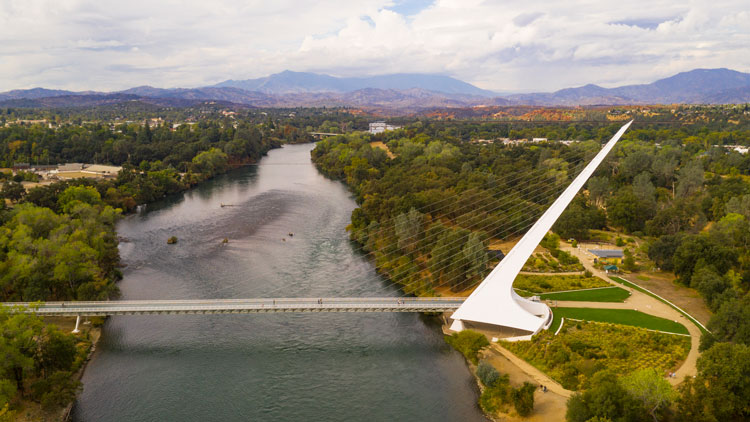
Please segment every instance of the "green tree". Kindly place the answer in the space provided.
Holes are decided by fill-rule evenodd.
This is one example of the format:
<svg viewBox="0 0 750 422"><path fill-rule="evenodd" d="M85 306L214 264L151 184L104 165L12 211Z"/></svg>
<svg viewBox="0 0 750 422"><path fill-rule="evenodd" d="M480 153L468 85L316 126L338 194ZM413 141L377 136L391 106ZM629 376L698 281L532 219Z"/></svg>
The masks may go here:
<svg viewBox="0 0 750 422"><path fill-rule="evenodd" d="M652 216L651 211L648 207L644 207L642 203L630 187L625 187L619 191L607 208L607 215L613 225L621 227L630 232L641 231L644 229L646 220Z"/></svg>
<svg viewBox="0 0 750 422"><path fill-rule="evenodd" d="M675 392L669 382L653 368L646 368L634 372L624 377L621 382L624 388L631 396L640 401L643 406L649 413L655 422L657 422L664 417L664 413L669 409L676 396Z"/></svg>
<svg viewBox="0 0 750 422"><path fill-rule="evenodd" d="M26 191L22 184L17 182L9 182L7 181L3 183L2 191L0 189L0 199L4 198L8 199L13 202L18 202L26 195Z"/></svg>
<svg viewBox="0 0 750 422"><path fill-rule="evenodd" d="M703 185L704 179L704 170L702 164L698 161L693 161L679 171L676 195L678 197L687 197L700 190Z"/></svg>
<svg viewBox="0 0 750 422"><path fill-rule="evenodd" d="M91 186L70 186L62 192L58 198L58 207L64 212L68 213L76 205L80 203L88 204L94 206L102 204L101 196L95 188Z"/></svg>
<svg viewBox="0 0 750 422"><path fill-rule="evenodd" d="M41 338L39 350L36 359L42 373L47 376L57 371L70 371L75 360L77 352L75 337L60 331L55 325L47 325L44 330Z"/></svg>
<svg viewBox="0 0 750 422"><path fill-rule="evenodd" d="M750 347L743 344L717 343L703 353L697 363L698 374L693 383L687 383L682 389L682 396L678 402L678 419L685 421L689 420L706 421L737 421L750 419L750 385L747 381L750 376Z"/></svg>
<svg viewBox="0 0 750 422"><path fill-rule="evenodd" d="M531 415L534 407L534 393L536 390L536 386L528 382L524 382L522 386L517 389L514 389L512 393L512 399L514 407L519 416L524 417Z"/></svg>
<svg viewBox="0 0 750 422"><path fill-rule="evenodd" d="M641 421L646 412L639 401L635 398L618 382L617 378L613 373L606 371L599 371L594 376L591 382L591 388L583 392L574 394L567 403L566 421L571 422L586 422L595 417L609 419L614 422L620 422Z"/></svg>
<svg viewBox="0 0 750 422"><path fill-rule="evenodd" d="M408 213L401 213L395 217L394 227L398 241L398 247L406 253L410 253L414 251L420 239L420 235L423 233L424 223L424 216L413 208L411 208Z"/></svg>

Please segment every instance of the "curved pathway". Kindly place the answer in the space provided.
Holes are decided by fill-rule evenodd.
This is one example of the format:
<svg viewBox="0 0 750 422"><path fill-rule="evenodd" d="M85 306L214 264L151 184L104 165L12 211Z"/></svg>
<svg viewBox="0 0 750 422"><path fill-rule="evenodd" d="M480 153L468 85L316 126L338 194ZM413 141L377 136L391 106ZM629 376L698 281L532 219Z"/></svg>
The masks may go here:
<svg viewBox="0 0 750 422"><path fill-rule="evenodd" d="M701 332L695 324L673 308L653 297L617 282L609 278L608 274L594 267L583 249L579 248L564 247L564 249L578 258L587 270L591 271L594 275L607 281L612 284L631 292L631 296L623 303L589 302L557 302L557 307L579 307L638 310L642 312L678 322L685 326L690 334L691 342L691 348L686 359L676 372L674 377L668 379L672 385L677 385L686 377L693 377L696 373L696 363L700 354L698 349L700 342Z"/></svg>

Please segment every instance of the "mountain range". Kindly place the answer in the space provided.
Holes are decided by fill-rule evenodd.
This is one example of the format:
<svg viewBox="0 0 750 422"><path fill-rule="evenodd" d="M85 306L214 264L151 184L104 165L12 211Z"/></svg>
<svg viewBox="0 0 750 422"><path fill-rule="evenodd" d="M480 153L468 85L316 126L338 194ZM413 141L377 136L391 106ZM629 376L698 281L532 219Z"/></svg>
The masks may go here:
<svg viewBox="0 0 750 422"><path fill-rule="evenodd" d="M580 87L564 89L550 93L517 94L502 96L448 76L425 74L396 74L357 78L342 78L312 73L285 71L262 78L242 80L229 80L210 86L195 88L178 88L166 89L143 86L112 93L89 91L78 92L38 88L0 92L0 106L38 107L86 106L131 101L142 101L159 105L188 105L204 101L216 101L258 107L293 107L346 106L413 110L442 107L525 105L548 106L656 104L686 103L691 104L721 104L750 102L750 74L722 68L718 69L697 69L645 84L606 88L591 84Z"/></svg>

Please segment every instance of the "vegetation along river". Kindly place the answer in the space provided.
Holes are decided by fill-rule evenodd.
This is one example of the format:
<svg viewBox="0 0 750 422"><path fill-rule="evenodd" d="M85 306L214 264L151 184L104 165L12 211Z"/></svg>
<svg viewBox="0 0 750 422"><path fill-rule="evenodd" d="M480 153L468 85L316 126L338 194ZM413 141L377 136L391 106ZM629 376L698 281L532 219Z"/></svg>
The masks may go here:
<svg viewBox="0 0 750 422"><path fill-rule="evenodd" d="M268 420L485 421L478 407L475 383L461 356L444 343L437 322L421 315L380 313L362 314L308 314L172 315L112 317L105 323L98 348L83 377L84 387L74 408L74 421L151 421ZM376 296L401 294L375 273L372 264L348 242L345 227L356 204L343 184L321 177L310 161L311 143L274 150L256 166L231 172L185 193L148 206L146 210L121 220L117 233L128 240L120 244L125 276L120 283L123 299L175 299L277 297ZM179 239L175 246L165 243L171 235Z"/></svg>

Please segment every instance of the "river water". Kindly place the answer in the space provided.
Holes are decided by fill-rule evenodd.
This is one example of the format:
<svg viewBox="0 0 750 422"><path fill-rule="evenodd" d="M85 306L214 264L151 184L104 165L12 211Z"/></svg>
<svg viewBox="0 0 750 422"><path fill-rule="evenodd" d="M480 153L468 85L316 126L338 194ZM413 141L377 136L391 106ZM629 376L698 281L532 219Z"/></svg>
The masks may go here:
<svg viewBox="0 0 750 422"><path fill-rule="evenodd" d="M104 325L99 345L83 376L84 389L74 407L74 421L320 421L485 421L476 404L477 394L475 383L461 356L444 343L436 320L415 314L322 314L166 315L110 317ZM310 143L273 150L256 166L230 172L183 194L149 205L145 211L125 218L118 224L118 234L128 239L120 245L125 277L120 283L123 299L178 299L272 297L381 296L399 294L348 241L345 229L355 203L343 184L323 178L310 161ZM174 235L180 239L176 245L166 245L167 238Z"/></svg>

